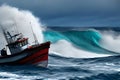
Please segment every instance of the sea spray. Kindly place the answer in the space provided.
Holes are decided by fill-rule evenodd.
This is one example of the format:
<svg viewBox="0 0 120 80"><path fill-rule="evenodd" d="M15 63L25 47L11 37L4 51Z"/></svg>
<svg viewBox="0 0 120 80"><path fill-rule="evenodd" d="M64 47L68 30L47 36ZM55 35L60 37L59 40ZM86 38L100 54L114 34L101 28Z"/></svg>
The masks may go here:
<svg viewBox="0 0 120 80"><path fill-rule="evenodd" d="M21 10L15 7L12 7L7 5L3 5L1 6L0 7L0 26L4 28L6 30L7 30L11 31L11 35L13 32L13 28L16 28L16 32L13 33L17 33L18 32L23 33L24 36L29 38L29 43L32 44L33 44L34 40L34 35L33 37L32 28L34 33L35 34L37 39L39 43L43 42L42 28L40 27L42 26L39 19L33 15L30 11L26 10ZM1 38L0 42L4 43L3 42L5 43L1 46L0 47L1 48L6 45L5 40L2 34L2 32L0 29Z"/></svg>
<svg viewBox="0 0 120 80"><path fill-rule="evenodd" d="M116 32L111 30L107 31L108 30L104 31L101 31L102 35L103 35L101 41L100 42L102 47L104 47L106 49L116 52L120 53L120 36L119 32Z"/></svg>

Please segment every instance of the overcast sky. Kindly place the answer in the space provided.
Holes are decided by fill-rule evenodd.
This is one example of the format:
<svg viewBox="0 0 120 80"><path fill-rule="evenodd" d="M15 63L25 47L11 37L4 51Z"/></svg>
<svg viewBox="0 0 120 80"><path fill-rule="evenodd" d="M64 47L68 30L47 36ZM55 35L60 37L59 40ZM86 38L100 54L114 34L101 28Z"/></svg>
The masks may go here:
<svg viewBox="0 0 120 80"><path fill-rule="evenodd" d="M35 16L39 17L42 23L48 26L100 26L98 27L103 26L120 26L120 0L0 0L0 5L5 4L12 6L17 7L21 9L28 10L32 12Z"/></svg>

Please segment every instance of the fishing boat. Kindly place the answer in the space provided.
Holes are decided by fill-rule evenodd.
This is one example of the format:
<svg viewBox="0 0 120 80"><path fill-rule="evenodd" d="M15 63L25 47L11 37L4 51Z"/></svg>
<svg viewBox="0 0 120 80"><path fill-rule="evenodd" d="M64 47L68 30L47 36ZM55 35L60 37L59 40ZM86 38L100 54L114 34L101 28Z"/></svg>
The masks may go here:
<svg viewBox="0 0 120 80"><path fill-rule="evenodd" d="M7 50L6 52L3 50L1 50L0 63L0 65L4 64L7 65L5 64L10 65L35 65L43 67L47 67L48 63L48 55L50 44L50 42L47 42L39 44L40 43L35 42L34 44L30 45L29 44L29 38L25 38L22 34L23 33L20 33L12 35L11 34L10 32L5 30L5 29L2 28L3 33L6 41L7 43L6 47L7 47L8 51ZM8 55L7 53L9 51L12 54Z"/></svg>

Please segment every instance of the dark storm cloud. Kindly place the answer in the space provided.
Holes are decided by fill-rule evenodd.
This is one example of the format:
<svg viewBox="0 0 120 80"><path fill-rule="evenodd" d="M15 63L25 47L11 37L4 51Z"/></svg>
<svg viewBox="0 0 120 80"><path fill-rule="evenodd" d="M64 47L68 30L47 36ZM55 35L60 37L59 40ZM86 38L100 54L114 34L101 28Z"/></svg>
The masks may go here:
<svg viewBox="0 0 120 80"><path fill-rule="evenodd" d="M7 4L13 6L18 7L22 9L26 9L32 11L36 16L40 17L43 22L48 25L80 25L84 26L91 25L108 25L112 23L113 25L117 26L119 25L118 21L120 17L119 16L120 11L119 8L120 8L119 3L120 3L119 0L0 0L0 4Z"/></svg>

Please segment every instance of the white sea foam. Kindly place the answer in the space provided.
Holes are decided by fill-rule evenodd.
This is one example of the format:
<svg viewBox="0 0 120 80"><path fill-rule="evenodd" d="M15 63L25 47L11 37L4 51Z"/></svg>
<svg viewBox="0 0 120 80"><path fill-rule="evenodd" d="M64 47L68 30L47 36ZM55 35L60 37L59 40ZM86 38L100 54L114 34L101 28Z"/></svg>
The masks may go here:
<svg viewBox="0 0 120 80"><path fill-rule="evenodd" d="M59 41L55 43L50 46L51 48L50 49L50 53L53 53L61 56L68 57L81 58L88 58L101 57L109 56L111 55L105 54L104 54L100 53L102 54L98 53L100 54L97 53L85 51L81 49L75 47L69 42L65 40L59 40Z"/></svg>
<svg viewBox="0 0 120 80"><path fill-rule="evenodd" d="M101 46L106 49L112 51L119 53L120 53L120 34L119 36L120 33L113 31L105 31L103 32L102 33L102 38L100 42ZM117 34L117 35L116 36L116 34Z"/></svg>

